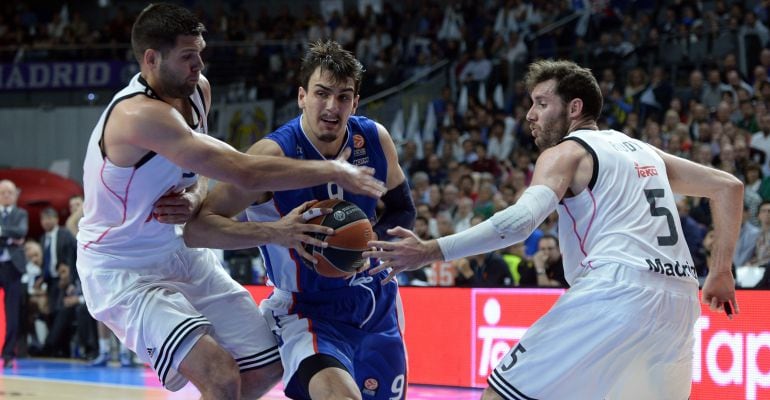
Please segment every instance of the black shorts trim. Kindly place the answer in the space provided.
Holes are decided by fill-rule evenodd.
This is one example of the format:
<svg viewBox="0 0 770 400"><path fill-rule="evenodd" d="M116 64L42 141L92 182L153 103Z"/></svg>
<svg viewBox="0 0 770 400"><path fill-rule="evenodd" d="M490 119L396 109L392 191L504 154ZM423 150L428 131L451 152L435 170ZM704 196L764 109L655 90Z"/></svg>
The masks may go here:
<svg viewBox="0 0 770 400"><path fill-rule="evenodd" d="M494 369L492 373L488 378L488 383L490 387L502 397L507 400L538 400L534 398L527 396L508 382Z"/></svg>
<svg viewBox="0 0 770 400"><path fill-rule="evenodd" d="M173 357L179 346L189 334L198 328L203 326L212 325L204 316L200 316L187 319L175 327L166 339L161 347L156 360L153 366L161 382L165 386L168 373L171 369Z"/></svg>
<svg viewBox="0 0 770 400"><path fill-rule="evenodd" d="M235 359L241 373L252 370L261 368L281 359L277 345L273 347L250 356L243 357Z"/></svg>

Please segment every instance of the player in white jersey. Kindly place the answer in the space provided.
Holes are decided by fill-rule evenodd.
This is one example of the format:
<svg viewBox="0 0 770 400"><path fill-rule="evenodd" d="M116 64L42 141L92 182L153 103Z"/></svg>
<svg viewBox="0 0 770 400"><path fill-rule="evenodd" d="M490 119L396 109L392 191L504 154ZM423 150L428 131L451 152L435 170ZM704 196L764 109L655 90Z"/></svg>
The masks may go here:
<svg viewBox="0 0 770 400"><path fill-rule="evenodd" d="M228 276L210 250L187 249L175 224L186 222L196 211L205 192L202 184L196 184L198 173L251 190L286 190L333 181L348 190L377 198L386 190L383 184L372 176L371 168L356 167L340 159L329 161L299 161L276 157L246 155L207 135L206 116L211 103L209 82L201 75L204 27L193 13L178 6L160 3L148 6L138 17L132 29L132 48L142 70L109 104L91 135L84 165L85 212L80 224L77 265L87 306L95 318L103 322L144 361L151 365L166 388L178 391L189 379L200 391L204 399L256 398L268 390L282 374L276 343L249 293ZM276 241L296 247L304 243L324 244L308 235L314 233L330 234L330 229L306 224L301 215L309 206L306 202L280 220L255 230L263 242Z"/></svg>
<svg viewBox="0 0 770 400"><path fill-rule="evenodd" d="M548 313L535 323L493 371L482 399L688 399L690 391L694 324L699 314L697 279L676 212L673 193L710 198L715 226L714 253L715 261L703 287L703 301L716 311L738 312L730 266L739 230L743 184L730 174L675 157L616 131L598 131L597 123L603 100L597 83L590 71L567 61L539 61L530 65L526 81L533 103L527 115L536 144L542 151L535 166L532 183L517 203L472 228L437 240L422 241L409 231L398 228L391 232L403 239L397 242L374 241L369 244L377 249L363 254L383 260L372 272L392 267L391 276L438 259L449 260L499 249L525 239L554 210L558 210L565 275L571 286Z"/></svg>

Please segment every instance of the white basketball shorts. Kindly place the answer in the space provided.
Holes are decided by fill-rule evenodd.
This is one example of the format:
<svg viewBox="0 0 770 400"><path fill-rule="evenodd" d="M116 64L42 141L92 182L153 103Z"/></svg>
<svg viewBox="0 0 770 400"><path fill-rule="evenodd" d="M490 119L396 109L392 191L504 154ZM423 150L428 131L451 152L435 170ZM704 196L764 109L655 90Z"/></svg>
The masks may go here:
<svg viewBox="0 0 770 400"><path fill-rule="evenodd" d="M180 389L189 381L178 372L178 366L200 337L208 333L226 350L232 354L242 372L257 368L279 360L277 344L258 308L248 291L229 276L210 249L190 249L181 245L176 251L147 258L137 262L119 259L79 248L77 261L87 307L94 318L105 323L140 359L153 367L164 387L173 392Z"/></svg>
<svg viewBox="0 0 770 400"><path fill-rule="evenodd" d="M490 387L505 399L526 400L537 399L646 400L653 399L686 400L690 395L694 336L693 329L700 312L697 283L682 281L616 264L603 266L577 279L575 283L557 302L550 311L533 325L494 370L488 379Z"/></svg>

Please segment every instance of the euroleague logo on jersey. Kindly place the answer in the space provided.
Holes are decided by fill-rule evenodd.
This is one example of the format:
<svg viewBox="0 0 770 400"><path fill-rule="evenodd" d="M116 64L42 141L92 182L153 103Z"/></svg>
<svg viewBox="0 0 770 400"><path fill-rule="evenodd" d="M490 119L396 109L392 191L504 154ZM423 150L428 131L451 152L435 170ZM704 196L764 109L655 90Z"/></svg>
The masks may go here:
<svg viewBox="0 0 770 400"><path fill-rule="evenodd" d="M364 137L360 134L354 134L353 137L353 144L355 149L359 149L363 148L365 144L365 140Z"/></svg>
<svg viewBox="0 0 770 400"><path fill-rule="evenodd" d="M365 394L369 396L375 396L378 388L379 386L379 382L374 378L368 378L364 380L364 387L362 391Z"/></svg>
<svg viewBox="0 0 770 400"><path fill-rule="evenodd" d="M362 134L357 133L353 135L353 148L354 146L353 155L353 159L351 163L358 166L365 165L369 162L369 158L365 147L365 139Z"/></svg>

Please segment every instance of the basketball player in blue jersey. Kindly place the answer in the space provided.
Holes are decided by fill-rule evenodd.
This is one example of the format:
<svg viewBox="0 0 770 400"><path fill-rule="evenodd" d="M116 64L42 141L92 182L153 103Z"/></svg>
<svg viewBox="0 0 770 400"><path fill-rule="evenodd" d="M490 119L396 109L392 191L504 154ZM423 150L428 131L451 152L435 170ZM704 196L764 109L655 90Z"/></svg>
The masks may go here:
<svg viewBox="0 0 770 400"><path fill-rule="evenodd" d="M270 281L275 287L271 297L260 304L265 317L278 338L284 370L285 394L292 399L403 399L406 392L406 360L402 334L403 322L396 282L383 283L388 272L371 275L363 272L346 279L333 279L320 276L309 267L312 257L301 246L285 247L269 244L261 247ZM276 191L270 195L225 184L218 184L203 204L199 215L185 227L185 237L188 244L233 249L261 245L253 233L259 230L260 223L237 223L230 218L246 209L250 221L271 223L303 203L314 199L341 198L357 204L369 217L379 238L387 241L387 228L402 225L412 227L416 211L390 135L382 125L364 117L354 115L359 99L358 93L363 71L360 62L335 41L311 43L304 57L301 68L297 102L303 113L251 147L249 154L280 156L290 159L317 160L332 159L352 148L349 162L374 168L376 178L386 182L388 191L382 198L384 212L376 216L376 199L351 193L333 183L307 186L303 189Z"/></svg>
<svg viewBox="0 0 770 400"><path fill-rule="evenodd" d="M188 219L198 208L204 185L195 185L199 174L251 190L294 189L331 181L361 195L379 197L385 189L370 167L350 165L343 159L304 161L240 153L226 144L207 136L207 114L211 104L210 83L201 75L204 28L192 12L171 4L152 4L139 15L132 29L132 48L142 70L113 99L92 132L84 164L85 208L78 235L78 268L88 309L96 319L105 323L140 359L153 367L164 387L176 391L190 381L199 389L204 399L258 398L277 382L282 372L276 341L249 293L228 276L211 251L186 248L175 225ZM283 218L264 228L263 243L274 241L287 245L322 243L306 234L329 229L306 224L301 215L308 204L301 204L283 214Z"/></svg>
<svg viewBox="0 0 770 400"><path fill-rule="evenodd" d="M560 241L566 277L571 286L548 313L535 323L492 372L482 399L652 399L685 400L690 396L695 322L699 316L698 281L677 214L673 193L710 198L714 221L714 265L706 278L702 294L703 301L715 310L738 313L731 264L741 220L743 184L732 175L673 156L614 130L599 130L597 124L603 100L596 80L590 71L567 61L537 61L530 66L526 81L533 103L527 115L535 142L542 151L536 163L532 183L516 203L473 228L436 240L422 241L404 228L390 231L403 239L396 242L374 241L369 245L382 249L363 253L383 262L370 271L375 274L391 266L391 275L437 260L450 260L504 248L525 239L554 209L558 211Z"/></svg>

